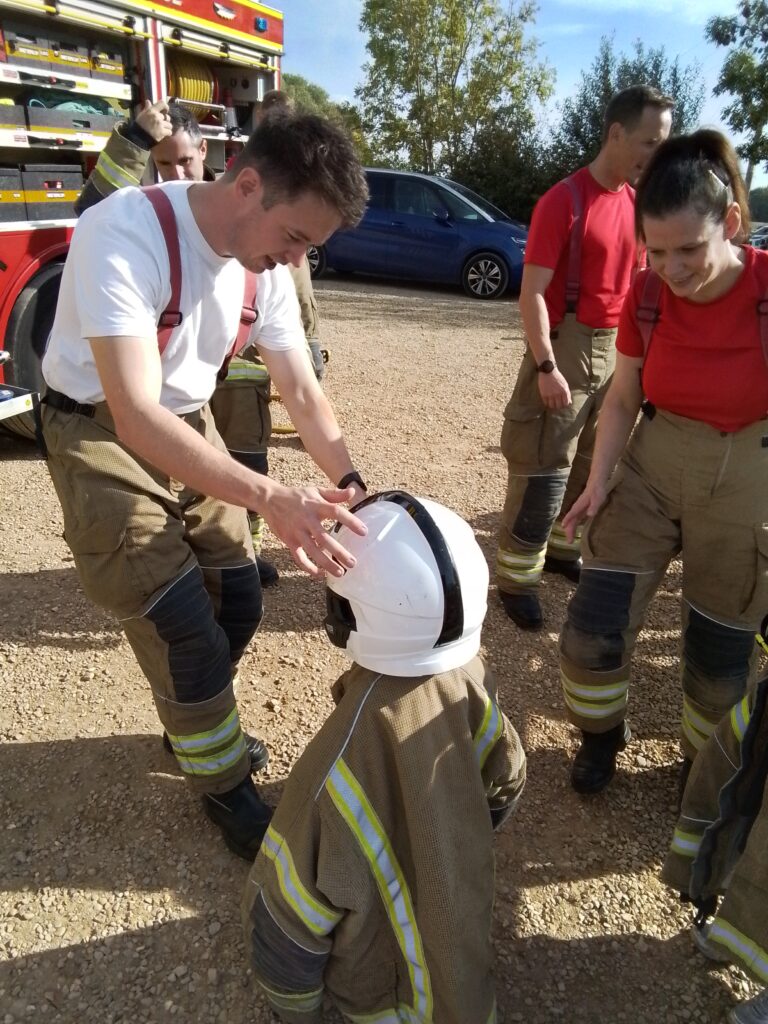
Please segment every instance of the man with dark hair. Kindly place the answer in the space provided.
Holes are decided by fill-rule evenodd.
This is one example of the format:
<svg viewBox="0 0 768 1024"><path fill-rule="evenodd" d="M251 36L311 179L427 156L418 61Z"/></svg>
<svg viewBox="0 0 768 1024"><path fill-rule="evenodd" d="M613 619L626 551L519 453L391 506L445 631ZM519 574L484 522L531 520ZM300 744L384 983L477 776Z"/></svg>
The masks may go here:
<svg viewBox="0 0 768 1024"><path fill-rule="evenodd" d="M543 622L537 591L543 571L556 572L575 582L580 573L579 536L569 543L560 521L583 489L589 474L598 412L615 363L615 337L621 306L639 258L635 236L633 187L653 151L670 134L673 100L650 87L635 86L614 95L606 109L603 143L594 161L548 190L536 204L528 238L519 304L527 345L512 397L506 408L501 444L508 466L508 480L498 547L496 575L499 592L506 613L521 629L541 629Z"/></svg>
<svg viewBox="0 0 768 1024"><path fill-rule="evenodd" d="M86 595L118 618L151 686L158 712L181 770L234 851L250 860L257 850L271 816L250 779L251 764L266 762L264 745L243 735L233 689L235 669L262 616L261 589L244 508L258 508L300 567L314 577L342 574L355 561L323 525L333 519L362 534L365 528L343 505L362 499L366 487L354 469L332 409L311 370L287 264L300 262L308 244L322 244L333 231L359 221L368 195L364 175L347 136L320 117L298 116L284 120L279 133L256 129L238 168L211 182L176 181L159 185L150 196L169 213L164 227L149 196L138 189L121 189L83 213L73 235L43 371L47 386L42 417L51 475L63 508L65 531ZM248 342L257 346L309 454L335 486L288 488L230 458L214 426L207 404L242 317L251 324ZM242 268L258 275L255 299ZM307 167L300 181L292 169L299 160Z"/></svg>

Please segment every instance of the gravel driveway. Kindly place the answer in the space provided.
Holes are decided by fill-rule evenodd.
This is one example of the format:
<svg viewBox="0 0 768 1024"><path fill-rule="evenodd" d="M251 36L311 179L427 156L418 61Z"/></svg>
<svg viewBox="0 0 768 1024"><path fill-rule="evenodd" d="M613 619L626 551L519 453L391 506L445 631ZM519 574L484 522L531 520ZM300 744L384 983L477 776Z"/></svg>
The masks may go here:
<svg viewBox="0 0 768 1024"><path fill-rule="evenodd" d="M0 438L2 469L0 552L0 1024L107 1024L169 1021L240 1024L273 1020L249 986L237 907L248 866L229 853L165 755L148 689L117 626L83 598L62 533L61 514L43 463L26 443ZM557 636L570 590L566 581L547 579L543 594L546 630L527 636L507 621L493 592L484 633L485 651L499 678L501 703L523 738L529 757L529 783L519 810L497 838L496 940L500 1021L530 1024L663 1024L676 1021L719 1022L732 1001L751 992L736 970L708 970L684 932L691 916L657 880L675 819L680 691L676 668L678 575L674 565L655 601L637 651L630 718L635 735L613 785L600 797L581 799L567 784L574 737L563 717L557 670ZM516 302L477 303L456 293L330 277L317 286L323 338L333 352L325 386L371 489L401 486L444 502L468 518L491 562L505 480L498 446L501 417L524 348ZM239 701L245 722L273 751L263 790L275 800L287 772L330 708L329 685L347 663L322 632L324 588L304 578L270 537L266 551L283 573L279 587L267 592L265 622L243 663ZM270 456L274 475L287 483L320 479L296 439L280 435Z"/></svg>

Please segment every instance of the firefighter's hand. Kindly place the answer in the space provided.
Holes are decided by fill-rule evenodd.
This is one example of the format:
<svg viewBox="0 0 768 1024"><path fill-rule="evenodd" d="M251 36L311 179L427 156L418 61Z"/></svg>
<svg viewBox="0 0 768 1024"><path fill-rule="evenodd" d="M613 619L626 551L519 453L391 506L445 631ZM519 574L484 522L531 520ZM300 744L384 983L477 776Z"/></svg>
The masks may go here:
<svg viewBox="0 0 768 1024"><path fill-rule="evenodd" d="M150 136L154 139L156 144L172 134L172 127L169 115L169 108L166 100L161 100L153 104L149 100L145 100L142 108L135 118L136 123Z"/></svg>
<svg viewBox="0 0 768 1024"><path fill-rule="evenodd" d="M606 485L588 482L586 488L574 503L563 519L562 523L568 542L572 544L577 529L585 519L594 517L605 502L607 494Z"/></svg>
<svg viewBox="0 0 768 1024"><path fill-rule="evenodd" d="M315 579L323 579L326 572L334 576L342 576L345 570L354 566L356 559L325 529L324 522L333 521L341 523L360 536L366 535L367 528L343 505L353 499L352 489L319 489L311 487L290 488L282 486L272 490L268 501L260 505L260 511L272 531L287 547L297 565Z"/></svg>
<svg viewBox="0 0 768 1024"><path fill-rule="evenodd" d="M558 409L565 408L571 404L571 396L569 384L556 366L550 374L538 373L538 384L540 395L545 406L550 409Z"/></svg>

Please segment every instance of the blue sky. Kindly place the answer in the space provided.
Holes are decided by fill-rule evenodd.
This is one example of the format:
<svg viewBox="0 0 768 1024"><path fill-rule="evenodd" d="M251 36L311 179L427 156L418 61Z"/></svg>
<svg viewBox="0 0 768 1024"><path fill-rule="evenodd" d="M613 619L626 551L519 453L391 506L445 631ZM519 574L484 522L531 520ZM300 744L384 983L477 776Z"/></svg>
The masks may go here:
<svg viewBox="0 0 768 1024"><path fill-rule="evenodd" d="M710 16L736 10L733 0L540 0L536 22L530 34L539 41L539 53L556 73L555 99L567 97L579 81L581 70L592 65L601 35L613 34L617 50L629 51L637 38L650 47L664 46L669 57L679 56L683 64L699 62L707 93L701 124L725 128L719 117L723 101L711 95L725 52L704 40L704 25ZM325 88L334 100L353 99L355 86L361 82L366 42L358 27L361 5L360 0L272 0L285 14L286 53L283 66L286 72L300 74ZM755 173L754 185L766 185L768 177L762 170Z"/></svg>

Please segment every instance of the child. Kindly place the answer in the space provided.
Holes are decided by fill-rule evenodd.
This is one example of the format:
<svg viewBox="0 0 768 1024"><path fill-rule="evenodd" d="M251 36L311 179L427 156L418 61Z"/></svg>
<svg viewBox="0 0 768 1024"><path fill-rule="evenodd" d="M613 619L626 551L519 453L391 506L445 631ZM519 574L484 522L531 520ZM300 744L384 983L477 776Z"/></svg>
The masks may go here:
<svg viewBox="0 0 768 1024"><path fill-rule="evenodd" d="M681 815L661 877L684 895L699 909L692 937L697 948L712 961L736 963L764 986L768 986L768 772L768 677L762 679L722 720L693 763L682 802ZM734 1007L728 1014L729 1024L768 1024L768 987L764 987L758 995Z"/></svg>
<svg viewBox="0 0 768 1024"><path fill-rule="evenodd" d="M326 630L333 643L345 649L355 664L336 681L333 691L337 706L292 769L279 805L250 874L243 905L243 921L254 974L274 1010L287 1024L320 1022L324 990L350 1022L492 1024L496 1019L490 935L494 882L492 833L515 806L525 780L525 759L517 734L496 705L493 678L478 655L489 571L469 526L448 508L397 490L368 497L354 512L368 527L367 537L357 537L344 528L335 531L357 562L341 579L328 579Z"/></svg>

